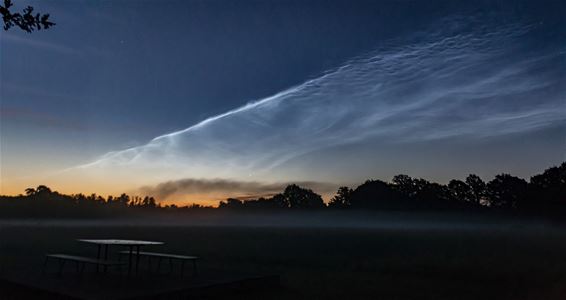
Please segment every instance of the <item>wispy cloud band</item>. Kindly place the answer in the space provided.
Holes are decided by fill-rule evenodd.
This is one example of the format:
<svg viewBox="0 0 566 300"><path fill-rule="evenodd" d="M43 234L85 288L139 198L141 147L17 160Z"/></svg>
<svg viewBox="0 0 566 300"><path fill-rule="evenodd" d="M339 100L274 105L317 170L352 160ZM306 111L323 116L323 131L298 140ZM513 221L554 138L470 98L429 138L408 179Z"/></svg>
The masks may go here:
<svg viewBox="0 0 566 300"><path fill-rule="evenodd" d="M232 178L251 176L255 179L282 179L289 174L278 174L277 167L294 158L310 152L345 144L372 141L410 143L457 137L473 140L532 131L551 126L566 125L566 105L563 100L565 88L561 81L562 75L559 62L563 60L563 51L525 51L525 37L533 30L533 26L518 24L494 24L481 19L452 18L439 25L438 29L419 33L402 41L394 41L399 45L386 47L353 59L342 66L319 77L271 96L205 120L186 129L157 137L146 145L109 153L96 161L78 168L84 170L130 170L134 173L150 172L164 178L175 173L175 177ZM184 186L208 189L206 184L189 181ZM173 187L180 191L179 185L170 183L163 186L163 191ZM211 186L231 186L230 182L217 181Z"/></svg>

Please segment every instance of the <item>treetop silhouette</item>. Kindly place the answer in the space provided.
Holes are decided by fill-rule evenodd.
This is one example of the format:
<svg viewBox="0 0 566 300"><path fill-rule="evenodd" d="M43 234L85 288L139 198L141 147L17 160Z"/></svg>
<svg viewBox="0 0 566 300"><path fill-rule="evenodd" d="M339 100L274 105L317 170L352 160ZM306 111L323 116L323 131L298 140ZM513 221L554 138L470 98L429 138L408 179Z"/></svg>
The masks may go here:
<svg viewBox="0 0 566 300"><path fill-rule="evenodd" d="M261 210L280 211L318 210L322 209L400 211L442 211L447 210L470 211L492 211L557 216L566 215L566 162L558 166L549 168L542 173L531 177L529 181L507 174L500 174L486 184L478 175L471 174L464 180L452 180L446 185L404 175L397 175L389 182L378 180L368 180L354 189L347 187L340 187L327 206L323 201L322 197L313 191L294 184L288 185L282 192L269 197L260 197L256 199L244 199L230 198L220 202L218 208L222 210L245 211ZM154 198L150 196L141 197L122 194L116 197L112 196L104 197L94 194L87 196L82 194L64 195L52 190L43 184L33 188L26 188L25 195L15 196L0 196L0 217L69 216L90 216L98 214L126 214L132 211L154 212L159 211L188 211L214 208L198 205L179 207L175 205L163 206Z"/></svg>
<svg viewBox="0 0 566 300"><path fill-rule="evenodd" d="M48 14L34 13L34 9L32 6L28 6L21 11L23 12L15 12L11 11L13 4L12 0L3 0L3 4L0 4L0 13L2 17L4 24L3 28L6 31L15 26L29 33L30 33L36 30L47 29L57 24L49 20L50 15Z"/></svg>

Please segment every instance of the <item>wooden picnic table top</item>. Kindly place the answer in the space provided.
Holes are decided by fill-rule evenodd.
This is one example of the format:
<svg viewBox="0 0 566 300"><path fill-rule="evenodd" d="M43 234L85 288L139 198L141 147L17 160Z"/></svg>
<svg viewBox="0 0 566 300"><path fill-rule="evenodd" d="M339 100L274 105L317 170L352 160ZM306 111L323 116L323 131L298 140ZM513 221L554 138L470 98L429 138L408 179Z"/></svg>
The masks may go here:
<svg viewBox="0 0 566 300"><path fill-rule="evenodd" d="M131 246L135 246L156 245L160 245L164 244L163 242L155 241L134 240L116 239L77 239L77 241L101 245L110 245Z"/></svg>

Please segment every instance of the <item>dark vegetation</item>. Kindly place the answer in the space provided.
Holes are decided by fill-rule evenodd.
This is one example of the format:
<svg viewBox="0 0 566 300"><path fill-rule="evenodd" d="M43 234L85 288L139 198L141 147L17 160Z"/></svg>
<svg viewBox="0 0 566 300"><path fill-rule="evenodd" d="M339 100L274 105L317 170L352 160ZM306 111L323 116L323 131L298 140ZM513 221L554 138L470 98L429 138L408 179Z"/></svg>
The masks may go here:
<svg viewBox="0 0 566 300"><path fill-rule="evenodd" d="M312 191L293 184L286 187L284 191L271 197L246 200L231 198L220 202L218 208L200 206L195 204L181 207L170 205L163 206L151 196L142 197L125 195L104 197L94 194L87 196L82 194L68 195L61 194L42 185L35 188L26 188L25 195L13 196L0 196L0 217L22 218L47 217L53 218L62 217L116 216L126 215L136 212L177 212L221 210L227 212L244 211L248 212L267 211L277 212L316 211L420 211L439 212L446 211L479 212L489 211L552 216L560 216L566 213L566 162L559 166L547 169L541 174L531 177L529 181L507 174L500 174L486 184L478 175L469 175L464 181L452 180L446 185L404 175L396 175L390 183L378 180L369 180L354 189L347 187L340 187L328 204L324 203L321 196Z"/></svg>
<svg viewBox="0 0 566 300"><path fill-rule="evenodd" d="M5 31L15 26L20 28L20 29L30 33L36 30L47 29L55 25L57 25L49 20L49 14L34 13L34 9L32 6L28 6L21 11L23 12L13 12L13 2L10 0L3 0L3 4L0 4L0 13L2 17L4 25L3 27Z"/></svg>
<svg viewBox="0 0 566 300"><path fill-rule="evenodd" d="M550 214L566 212L566 163L547 169L541 174L531 177L529 182L521 178L506 174L497 175L494 179L486 183L478 175L470 174L464 181L453 179L446 185L430 182L424 179L401 175L394 176L391 182L386 182L379 180L369 180L354 189L347 187L340 187L327 206L310 190L301 188L295 185L288 186L282 194L278 194L268 199L263 198L242 201L237 199L229 199L220 203L219 208L226 209L252 209L261 208L270 209L274 208L291 209L317 209L321 208L347 210L414 211L442 211L451 210L474 211L508 211L539 214Z"/></svg>

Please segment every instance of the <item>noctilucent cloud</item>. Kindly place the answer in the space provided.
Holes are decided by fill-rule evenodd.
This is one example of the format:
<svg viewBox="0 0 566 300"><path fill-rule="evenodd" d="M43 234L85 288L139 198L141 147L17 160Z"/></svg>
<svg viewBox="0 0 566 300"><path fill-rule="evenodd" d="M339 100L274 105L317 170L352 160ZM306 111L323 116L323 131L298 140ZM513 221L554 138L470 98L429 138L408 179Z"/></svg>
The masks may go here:
<svg viewBox="0 0 566 300"><path fill-rule="evenodd" d="M247 83L243 78L225 78L222 70L216 69L219 77L228 82L229 90L212 97L210 107L196 100L197 111L188 118L185 128L167 131L171 121L160 121L173 111L183 109L192 100L181 95L186 86L167 86L180 94L178 99L159 97L159 77L151 87L135 86L139 68L124 78L126 87L150 91L139 106L125 98L131 110L122 112L126 121L105 121L122 126L129 121L141 133L133 135L138 139L148 138L149 142L120 143L113 148L110 142L119 137L108 124L88 126L77 130L100 141L98 146L70 145L87 149L84 155L71 156L72 164L58 157L37 176L30 174L12 180L14 187L28 178L30 186L36 181L74 192L131 192L148 193L168 202L215 201L229 196L248 197L275 193L289 183L297 182L329 197L339 185L354 185L368 178L389 179L395 174L404 173L442 182L476 172L487 180L496 173L509 172L525 177L566 159L566 46L561 42L566 35L566 24L554 15L550 7L532 10L530 1L520 4L510 1L504 8L488 2L482 6L460 8L440 2L437 11L400 1L384 1L381 10L378 4L358 4L360 12L364 5L376 9L376 16L388 10L395 14L414 15L419 27L407 29L402 20L381 20L381 25L390 25L398 34L392 35L376 30L372 41L372 29L358 29L355 8L342 22L350 24L350 31L337 33L342 42L348 42L347 34L358 35L371 42L359 43L354 36L342 51L328 50L330 54L317 56L307 40L280 36L291 58L296 50L308 53L307 72L297 67L269 65L269 71L255 63L237 65L230 73L272 72L292 79L284 89L272 83L257 88L263 93L272 90L271 95L253 98L229 93L235 82ZM13 116L27 112L30 118L38 117L9 99L5 105L8 127L2 133L3 147L18 149L17 140L9 135L33 129L14 125ZM297 21L324 27L337 11L310 3L303 9L320 14L313 16L299 16ZM239 9L234 5L231 18L245 17L251 12L275 14L265 8L265 3L249 3ZM302 4L289 2L283 11L291 18L280 22L294 33L293 16ZM3 43L25 45L44 42L34 40L35 36L10 36L2 38ZM42 116L42 122L56 123L57 127L73 126L77 119ZM15 83L3 71L2 83L10 88L3 95L12 96ZM167 65L161 75L175 77L183 67ZM138 111L142 114L154 113L155 117L142 122L128 117ZM76 51L66 45L45 43L56 52ZM155 52L149 65L170 61ZM198 82L198 74L185 74L187 85ZM2 156L3 161L12 158L24 160L11 150ZM268 25L259 32L278 34L281 30ZM222 84L204 85L202 89L223 89ZM332 42L324 40L319 50L322 54ZM223 11L212 1L209 13ZM257 50L260 61L270 53L265 50ZM68 141L60 143L62 154L69 145ZM163 134L147 137L148 133L162 130ZM251 28L234 28L237 35ZM176 59L181 66L186 56L178 55ZM324 59L331 61L331 67L319 62ZM30 87L30 91L44 92L41 88ZM155 104L155 109L146 107L146 102ZM105 85L100 85L98 93L104 93ZM213 55L191 53L214 59ZM140 50L151 51L153 47L149 45ZM2 175L10 178L13 174L3 171ZM115 92L115 83L106 83ZM139 54L126 52L126 58ZM242 44L255 43L243 38ZM97 101L92 94L87 102ZM181 34L184 28L172 28ZM16 85L25 90L25 82ZM147 77L156 76L148 69ZM279 50L272 55L286 55ZM234 44L239 40L228 35ZM247 52L241 59L250 59ZM54 16L58 6L52 6ZM177 111L170 118L177 119ZM217 108L231 106L223 111ZM41 156L39 148L34 155Z"/></svg>

